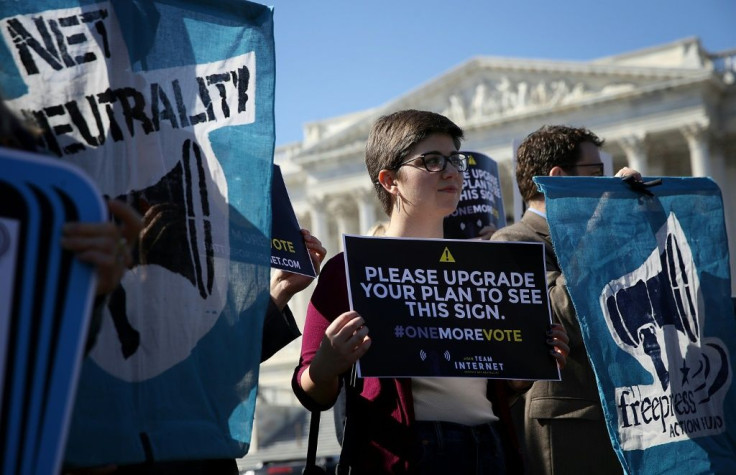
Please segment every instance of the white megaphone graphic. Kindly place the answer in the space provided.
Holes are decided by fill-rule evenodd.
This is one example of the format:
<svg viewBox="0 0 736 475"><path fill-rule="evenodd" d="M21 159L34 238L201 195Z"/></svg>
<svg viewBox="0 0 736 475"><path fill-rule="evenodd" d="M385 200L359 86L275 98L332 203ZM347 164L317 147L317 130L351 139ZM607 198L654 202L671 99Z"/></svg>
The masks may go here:
<svg viewBox="0 0 736 475"><path fill-rule="evenodd" d="M205 153L195 141L187 139L183 142L181 160L155 183L143 190L133 190L123 197L144 216L144 225L134 266L110 298L107 307L111 319L104 319L97 344L91 352L92 359L110 374L127 381L142 381L157 375L186 358L204 335L213 327L225 304L227 289L228 270L226 256L218 256L215 249L218 244L224 249L228 248L228 213L224 198L214 183Z"/></svg>
<svg viewBox="0 0 736 475"><path fill-rule="evenodd" d="M732 380L728 351L722 340L715 336L702 335L705 324L705 301L690 245L677 217L672 212L656 234L656 247L638 268L606 284L602 290L599 301L610 335L618 347L633 357L652 377L642 379L640 371L635 371L626 358L613 358L608 364L618 367L619 381L610 397L616 403L618 435L623 450L640 450L659 445L718 434L725 430L724 401Z"/></svg>
<svg viewBox="0 0 736 475"><path fill-rule="evenodd" d="M672 373L680 373L685 357L695 362L694 372L702 376L701 401L706 401L730 379L730 371L726 352L723 346L716 341L701 342L703 319L700 285L691 250L685 235L675 215L671 213L666 222L656 234L657 246L643 264L634 271L608 283L603 290L600 302L611 336L619 347L633 356L658 380L662 390L667 390L671 383ZM678 388L687 381L687 377L683 377L684 381L677 383ZM696 353L700 356L696 360L692 355ZM679 361L669 361L677 356Z"/></svg>

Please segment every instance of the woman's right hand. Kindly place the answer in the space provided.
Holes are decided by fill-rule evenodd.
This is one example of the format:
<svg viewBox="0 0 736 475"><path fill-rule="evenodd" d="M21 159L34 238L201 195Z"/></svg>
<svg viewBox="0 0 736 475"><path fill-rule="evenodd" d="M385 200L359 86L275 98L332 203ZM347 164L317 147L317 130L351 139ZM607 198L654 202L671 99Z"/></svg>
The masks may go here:
<svg viewBox="0 0 736 475"><path fill-rule="evenodd" d="M339 375L347 371L371 346L371 340L368 334L368 329L362 317L356 311L349 311L338 316L326 329L319 348L307 370L302 373L301 382L302 388L316 401L322 404L328 404L334 401L339 388L338 379Z"/></svg>
<svg viewBox="0 0 736 475"><path fill-rule="evenodd" d="M317 384L321 381L330 381L346 371L367 351L371 344L371 340L368 334L369 330L361 316L356 311L349 311L338 316L327 328L319 348L310 366L310 373L313 380Z"/></svg>

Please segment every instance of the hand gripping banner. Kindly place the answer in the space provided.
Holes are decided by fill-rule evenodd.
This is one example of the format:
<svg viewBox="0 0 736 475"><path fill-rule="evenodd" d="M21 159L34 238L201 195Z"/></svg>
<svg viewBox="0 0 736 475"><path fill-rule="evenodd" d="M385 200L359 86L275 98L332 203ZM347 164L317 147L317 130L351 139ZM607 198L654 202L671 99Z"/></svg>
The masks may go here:
<svg viewBox="0 0 736 475"><path fill-rule="evenodd" d="M559 178L539 177L535 179L544 193L553 244L580 322L587 351L594 368L611 441L626 472L641 474L670 473L729 473L736 465L736 395L732 388L736 343L736 322L730 298L729 257L720 189L708 178L662 178L662 185L650 189L651 193L632 190L618 178Z"/></svg>
<svg viewBox="0 0 736 475"><path fill-rule="evenodd" d="M178 459L236 457L246 454L250 440L258 374L263 316L268 300L271 213L270 190L274 140L273 109L274 67L272 9L243 1L48 1L0 3L0 87L11 108L36 123L43 131L42 144L52 155L85 169L106 196L125 200L145 217L135 265L109 299L99 336L83 367L67 450L67 463L79 466Z"/></svg>

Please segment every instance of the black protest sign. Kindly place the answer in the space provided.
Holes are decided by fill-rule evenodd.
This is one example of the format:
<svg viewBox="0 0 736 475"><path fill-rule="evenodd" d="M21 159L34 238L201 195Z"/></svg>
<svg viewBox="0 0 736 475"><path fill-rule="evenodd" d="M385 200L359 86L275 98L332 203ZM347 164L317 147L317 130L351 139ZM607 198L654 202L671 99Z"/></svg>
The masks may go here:
<svg viewBox="0 0 736 475"><path fill-rule="evenodd" d="M279 166L274 165L272 179L272 222L271 245L271 267L312 277L317 276L300 230L299 224L294 213Z"/></svg>
<svg viewBox="0 0 736 475"><path fill-rule="evenodd" d="M427 377L446 376L538 380L560 380L559 373L546 341L551 320L546 289L544 250L542 243L492 243L488 241L411 239L345 236L345 254L351 307L365 319L373 345L359 361L360 376L395 377Z"/></svg>
<svg viewBox="0 0 736 475"><path fill-rule="evenodd" d="M491 157L475 152L464 152L468 158L468 168L464 173L464 184L460 200L456 209L453 213L445 218L444 225L444 237L454 239L465 239L477 237L481 229L489 225L499 229L506 225L505 212L500 187L498 165Z"/></svg>

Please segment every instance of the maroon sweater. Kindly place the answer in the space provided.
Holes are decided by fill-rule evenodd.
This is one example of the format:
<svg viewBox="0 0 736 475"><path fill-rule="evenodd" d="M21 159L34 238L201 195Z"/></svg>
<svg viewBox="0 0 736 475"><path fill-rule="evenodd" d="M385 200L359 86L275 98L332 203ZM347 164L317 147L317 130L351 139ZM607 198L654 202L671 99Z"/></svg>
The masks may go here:
<svg viewBox="0 0 736 475"><path fill-rule="evenodd" d="M346 409L347 419L340 463L341 471L351 467L351 474L414 473L420 453L416 444L416 435L413 428L414 416L411 380L407 378L357 378L354 384L350 385L350 371L340 377L340 385L346 384ZM330 408L334 403L324 406L318 404L305 393L300 384L302 374L310 364L321 342L327 327L339 315L350 310L347 291L344 255L340 253L328 261L323 268L308 308L304 329L300 361L294 372L292 387L300 402L310 411L320 411ZM506 440L508 474L520 470L520 457L510 418L505 382L488 384L488 395L493 404L494 411L504 426L503 436Z"/></svg>

